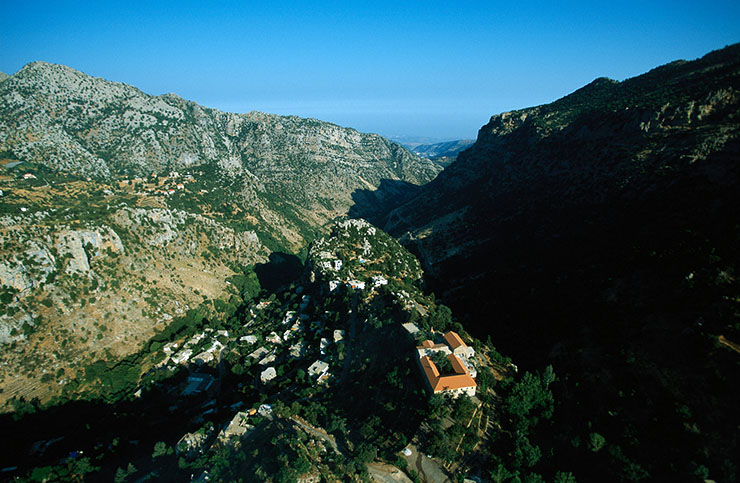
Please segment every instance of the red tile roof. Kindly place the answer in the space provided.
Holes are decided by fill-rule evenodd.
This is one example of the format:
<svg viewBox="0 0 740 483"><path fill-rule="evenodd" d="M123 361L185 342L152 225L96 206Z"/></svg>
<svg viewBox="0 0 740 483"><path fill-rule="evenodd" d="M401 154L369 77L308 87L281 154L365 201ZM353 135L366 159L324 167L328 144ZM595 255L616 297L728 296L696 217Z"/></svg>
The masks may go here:
<svg viewBox="0 0 740 483"><path fill-rule="evenodd" d="M467 369L462 363L458 357L453 354L449 354L448 359L449 359L453 369L456 374L469 374Z"/></svg>
<svg viewBox="0 0 740 483"><path fill-rule="evenodd" d="M478 387L475 381L470 375L468 371L456 355L450 354L448 357L455 371L455 375L450 375L440 376L439 371L434 363L429 357L425 356L420 358L420 363L426 377L433 392L435 393L446 390L452 390L471 387Z"/></svg>
<svg viewBox="0 0 740 483"><path fill-rule="evenodd" d="M466 347L466 345L457 333L453 331L448 331L444 336L445 341L446 341L453 351L459 347Z"/></svg>
<svg viewBox="0 0 740 483"><path fill-rule="evenodd" d="M424 372L430 382L433 387L432 381L436 381L439 376L439 372L435 364L431 360L428 356L423 356L420 360L421 365Z"/></svg>
<svg viewBox="0 0 740 483"><path fill-rule="evenodd" d="M439 391L460 389L462 388L477 387L477 386L473 378L469 375L453 375L449 376L444 376L439 378L435 387L434 388L434 392L439 392Z"/></svg>

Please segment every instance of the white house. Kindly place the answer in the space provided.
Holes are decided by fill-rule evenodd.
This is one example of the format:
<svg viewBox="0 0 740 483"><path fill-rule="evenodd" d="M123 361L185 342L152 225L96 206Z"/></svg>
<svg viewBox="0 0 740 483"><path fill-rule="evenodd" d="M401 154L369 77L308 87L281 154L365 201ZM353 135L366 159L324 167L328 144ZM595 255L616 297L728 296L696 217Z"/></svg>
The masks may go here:
<svg viewBox="0 0 740 483"><path fill-rule="evenodd" d="M262 371L260 375L260 379L262 383L266 383L274 379L277 375L276 369L273 367L269 367Z"/></svg>
<svg viewBox="0 0 740 483"><path fill-rule="evenodd" d="M309 366L308 371L309 376L320 378L328 373L329 364L321 360L317 360Z"/></svg>

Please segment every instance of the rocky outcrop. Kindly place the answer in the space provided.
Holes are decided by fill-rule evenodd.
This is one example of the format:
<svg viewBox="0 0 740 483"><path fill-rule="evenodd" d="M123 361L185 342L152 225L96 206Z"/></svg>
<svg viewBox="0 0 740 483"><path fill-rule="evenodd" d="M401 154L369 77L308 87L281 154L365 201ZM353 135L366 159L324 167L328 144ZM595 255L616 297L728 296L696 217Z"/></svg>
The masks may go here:
<svg viewBox="0 0 740 483"><path fill-rule="evenodd" d="M34 61L3 82L0 93L0 150L12 152L17 158L41 163L58 170L106 178L122 172L138 175L191 168L204 164L216 164L230 178L246 177L250 182L288 199L311 205L339 194L345 211L351 204L349 197L354 190L367 188L368 183L377 188L383 179L401 180L414 184L422 184L434 178L440 169L434 163L417 157L400 146L374 134L366 134L318 120L253 112L246 114L227 113L197 105L172 94L157 97L148 95L131 86L91 77L68 67Z"/></svg>
<svg viewBox="0 0 740 483"><path fill-rule="evenodd" d="M134 233L148 246L160 248L174 246L191 256L196 256L209 247L226 252L245 263L253 263L258 260L262 260L265 255L264 248L256 232L250 230L238 231L217 221L205 216L174 209L160 209L124 208L113 213L113 220L116 225ZM201 239L199 234L205 235L206 239Z"/></svg>
<svg viewBox="0 0 740 483"><path fill-rule="evenodd" d="M4 317L0 318L0 345L23 341L26 339L26 330L32 330L37 325L35 320L31 314L25 313L17 316Z"/></svg>
<svg viewBox="0 0 740 483"><path fill-rule="evenodd" d="M25 267L21 263L16 260L4 261L0 262L0 285L2 285L13 289L19 292L23 293L32 288L34 284Z"/></svg>
<svg viewBox="0 0 740 483"><path fill-rule="evenodd" d="M0 255L0 286L11 288L20 294L25 295L30 290L43 284L47 277L56 270L55 266L56 261L50 248L38 240L24 240L24 250L14 253L10 252Z"/></svg>

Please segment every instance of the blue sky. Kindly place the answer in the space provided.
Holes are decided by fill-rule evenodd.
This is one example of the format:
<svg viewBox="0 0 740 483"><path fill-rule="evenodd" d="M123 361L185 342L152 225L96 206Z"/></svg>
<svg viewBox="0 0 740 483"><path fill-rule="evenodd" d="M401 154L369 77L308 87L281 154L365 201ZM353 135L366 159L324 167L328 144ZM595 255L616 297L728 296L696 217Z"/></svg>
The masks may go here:
<svg viewBox="0 0 740 483"><path fill-rule="evenodd" d="M554 101L601 75L621 80L676 59L692 59L740 40L740 1L607 2L603 6L591 1L569 2L378 1L226 2L145 2L0 1L0 71L11 74L30 61L39 60L65 64L91 75L131 84L153 95L171 92L204 105L234 112L255 110L312 117L384 135L426 136L439 139L472 138L493 113Z"/></svg>

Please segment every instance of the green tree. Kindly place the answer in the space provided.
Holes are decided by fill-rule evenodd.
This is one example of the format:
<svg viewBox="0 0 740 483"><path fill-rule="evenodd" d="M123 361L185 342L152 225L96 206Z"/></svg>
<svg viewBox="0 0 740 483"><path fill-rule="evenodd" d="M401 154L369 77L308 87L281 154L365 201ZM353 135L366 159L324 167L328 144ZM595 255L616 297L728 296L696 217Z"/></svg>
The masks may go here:
<svg viewBox="0 0 740 483"><path fill-rule="evenodd" d="M372 461L376 458L377 454L377 449L372 445L368 443L364 442L358 445L355 452L355 461L361 463L367 463Z"/></svg>
<svg viewBox="0 0 740 483"><path fill-rule="evenodd" d="M604 447L606 443L606 439L599 433L594 432L589 434L589 447L592 452L597 452Z"/></svg>
<svg viewBox="0 0 740 483"><path fill-rule="evenodd" d="M557 483L576 483L577 480L573 474L569 472L565 472L557 471L552 482Z"/></svg>
<svg viewBox="0 0 740 483"><path fill-rule="evenodd" d="M527 427L536 425L540 418L550 419L554 409L554 399L551 391L548 386L555 379L551 367L545 370L546 379L529 372L525 373L521 381L515 384L510 393L504 401L504 408L514 422L517 429L526 432Z"/></svg>
<svg viewBox="0 0 740 483"><path fill-rule="evenodd" d="M156 443L155 443L153 452L152 457L154 459L158 458L167 454L167 444L161 441Z"/></svg>
<svg viewBox="0 0 740 483"><path fill-rule="evenodd" d="M430 319L432 326L439 330L444 331L448 330L452 323L452 312L450 308L442 304L440 304L437 309L432 315Z"/></svg>
<svg viewBox="0 0 740 483"><path fill-rule="evenodd" d="M431 359L437 368L440 374L450 374L454 372L451 363L446 355L442 351L437 351L432 354Z"/></svg>

